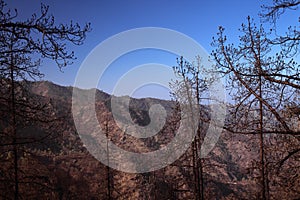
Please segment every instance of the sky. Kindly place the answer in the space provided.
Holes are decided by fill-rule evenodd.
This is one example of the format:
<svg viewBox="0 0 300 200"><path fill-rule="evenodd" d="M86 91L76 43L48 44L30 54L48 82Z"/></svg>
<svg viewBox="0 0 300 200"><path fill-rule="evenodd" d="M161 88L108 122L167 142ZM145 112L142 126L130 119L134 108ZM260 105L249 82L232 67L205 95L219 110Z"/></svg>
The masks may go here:
<svg viewBox="0 0 300 200"><path fill-rule="evenodd" d="M74 51L77 58L73 64L63 69L63 72L59 71L54 62L48 60L44 60L40 70L45 74L44 79L49 80L57 84L69 86L73 85L79 68L83 62L96 46L110 37L121 32L135 28L148 27L159 27L171 29L182 33L192 38L200 44L209 54L213 48L211 47L212 37L217 35L219 25L225 27L226 33L229 37L236 38L238 34L238 29L243 22L245 22L248 15L258 19L258 14L261 10L260 6L264 3L269 4L271 0L228 0L224 1L220 0L199 0L195 1L163 0L88 0L84 1L72 0L66 0L62 1L54 0L31 1L27 0L16 0L7 2L9 8L17 8L20 18L28 18L33 13L38 13L40 8L40 2L50 6L49 13L54 15L56 22L66 23L72 20L73 21L83 25L87 22L91 23L92 30L87 36L86 40L82 46L69 46L69 51ZM166 52L148 49L129 53L120 57L110 65L100 81L97 87L106 92L111 93L118 79L129 70L139 65L147 63L159 63L171 66L176 65L176 55ZM169 94L168 89L153 85L149 85L139 89L134 95L137 97L147 97L168 98Z"/></svg>

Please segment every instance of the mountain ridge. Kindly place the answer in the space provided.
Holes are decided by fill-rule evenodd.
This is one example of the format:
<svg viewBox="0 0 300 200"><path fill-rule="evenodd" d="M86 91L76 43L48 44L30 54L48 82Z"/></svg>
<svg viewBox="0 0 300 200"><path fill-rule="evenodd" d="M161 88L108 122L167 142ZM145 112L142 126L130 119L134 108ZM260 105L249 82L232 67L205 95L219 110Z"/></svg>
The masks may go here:
<svg viewBox="0 0 300 200"><path fill-rule="evenodd" d="M50 82L39 81L41 82L27 82L28 96L32 100L31 104L39 103L48 105L48 110L39 112L46 116L54 116L56 120L52 122L31 121L29 127L19 134L24 136L24 132L32 137L40 137L41 133L46 134L50 132L50 137L40 142L30 144L19 147L20 155L20 168L25 174L20 175L21 180L30 175L34 177L47 177L34 180L41 185L21 185L21 195L52 199L108 199L108 183L111 187L111 196L115 199L194 199L194 184L192 165L192 151L191 147L174 163L159 170L140 174L136 174L121 172L114 169L110 169L94 158L87 150L75 127L71 111L73 87L60 86ZM253 199L259 197L259 186L257 178L258 174L256 161L259 157L259 150L256 144L258 140L255 135L234 135L224 131L211 154L203 159L205 184L205 198L210 199ZM155 99L132 99L130 107L132 119L139 125L147 125L149 118L148 110L152 104L161 103L166 107L168 112L166 124L160 132L153 137L142 139L138 139L125 133L115 124L110 107L110 95L97 90L96 94L95 105L98 120L100 125L107 128L107 136L115 144L125 150L135 152L151 152L163 147L171 141L178 126L180 119L179 115L172 109L175 104L170 101ZM10 162L4 162L0 169L6 176L0 176L1 180L10 176ZM297 197L297 193L283 188L277 193L291 197ZM5 185L0 184L0 191L4 191L7 197L14 192ZM1 148L1 160L8 159L10 155L7 150ZM89 129L90 139L97 140L94 129ZM88 128L89 120L83 114L83 120L85 120ZM204 124L201 131L205 131L208 126ZM46 191L40 195L40 190Z"/></svg>

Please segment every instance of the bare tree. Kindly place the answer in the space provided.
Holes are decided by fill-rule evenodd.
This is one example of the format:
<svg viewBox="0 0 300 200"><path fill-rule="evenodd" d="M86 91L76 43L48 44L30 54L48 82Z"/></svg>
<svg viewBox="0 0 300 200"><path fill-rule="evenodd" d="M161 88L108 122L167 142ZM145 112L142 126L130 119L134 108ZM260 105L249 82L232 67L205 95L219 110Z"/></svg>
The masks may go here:
<svg viewBox="0 0 300 200"><path fill-rule="evenodd" d="M289 26L285 33L281 35L277 31L278 27L277 27L280 20L281 15L282 15L288 11L296 11L299 9L300 1L298 0L273 0L273 4L269 5L262 5L262 11L260 15L263 22L269 22L273 26L272 30L272 38L269 38L269 42L274 48L279 47L281 50L281 54L284 54L286 57L295 58L299 55L300 39L300 29L299 31L300 16L298 16L298 26L297 24ZM300 89L300 85L299 68L292 68L293 65L290 63L285 63L287 64L283 67L289 70L283 71L278 71L264 75L271 81L291 86ZM290 62L293 62L292 58Z"/></svg>
<svg viewBox="0 0 300 200"><path fill-rule="evenodd" d="M298 91L298 83L293 73L297 72L297 77L299 72L291 70L298 67L297 63L288 54L281 52L275 53L272 45L268 37L270 34L265 32L263 26L256 26L252 19L248 16L247 24L243 24L241 30L241 36L239 36L240 43L236 45L232 44L227 44L227 39L224 33L224 28L220 26L218 36L214 40L213 44L216 49L212 54L217 64L218 72L223 74L229 84L227 86L234 101L232 111L233 119L224 128L233 133L258 135L260 154L259 158L260 162L261 199L269 199L269 185L267 164L265 148L266 143L265 138L265 134L290 134L294 139L299 140L298 136L299 132L293 130L288 121L283 115L282 111L284 104L291 101L295 96ZM293 79L286 78L288 76L293 77Z"/></svg>
<svg viewBox="0 0 300 200"><path fill-rule="evenodd" d="M33 14L31 18L23 21L17 19L18 13L16 9L13 13L7 6L4 1L0 1L0 39L0 74L3 85L2 92L6 93L1 100L8 106L6 116L4 119L5 126L8 126L1 137L5 138L0 146L12 146L13 155L12 160L14 171L13 175L14 189L14 199L19 199L19 194L20 174L19 163L20 157L23 155L19 153L20 145L37 142L34 140L27 140L21 136L18 129L23 128L28 121L35 120L48 122L52 120L45 118L40 118L38 113L42 113L47 104L37 106L31 102L28 96L24 96L25 89L20 81L30 79L42 78L43 76L39 69L41 62L41 58L48 58L54 60L60 68L67 66L75 58L73 52L68 52L67 47L68 43L77 45L81 45L86 37L86 33L90 30L90 25L86 24L82 29L79 24L58 24L57 26L53 16L48 14L49 7L42 4L40 15Z"/></svg>
<svg viewBox="0 0 300 200"><path fill-rule="evenodd" d="M198 56L195 63L186 62L182 56L177 61L178 65L173 67L175 74L180 77L182 81L178 81L170 84L172 88L172 94L176 101L179 101L192 107L194 107L200 111L201 102L204 94L208 87L209 80L204 80L201 76L203 71L203 67L202 62L200 57ZM204 137L201 125L199 122L195 128L196 134L192 144L192 162L194 178L194 185L195 199L204 199L204 187L205 183L204 182L203 161L201 158L201 145L203 141ZM200 115L192 117L197 118L200 120ZM193 105L195 101L196 105Z"/></svg>

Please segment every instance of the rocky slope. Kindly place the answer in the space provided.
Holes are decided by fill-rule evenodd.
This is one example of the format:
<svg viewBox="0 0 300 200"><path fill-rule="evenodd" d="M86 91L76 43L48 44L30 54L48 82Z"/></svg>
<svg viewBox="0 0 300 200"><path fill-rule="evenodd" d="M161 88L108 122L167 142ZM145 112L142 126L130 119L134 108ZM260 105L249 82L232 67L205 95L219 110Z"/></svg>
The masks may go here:
<svg viewBox="0 0 300 200"><path fill-rule="evenodd" d="M162 169L146 173L125 173L107 167L97 160L88 152L75 127L71 112L72 94L72 87L64 87L48 82L28 82L21 83L23 90L27 90L22 94L30 104L28 112L29 123L24 116L19 119L18 133L20 144L22 140L24 145L18 145L18 156L20 187L20 195L25 199L160 199L194 199L194 184L191 147L174 163ZM202 160L205 184L204 191L206 199L257 199L260 195L259 171L257 165L259 158L258 139L256 135L234 135L224 131L212 152ZM162 130L155 136L143 139L136 138L125 133L117 125L111 113L111 96L97 89L95 105L98 121L107 130L106 134L113 143L128 151L137 152L147 152L154 151L165 146L174 138L174 130L178 129L179 116L174 102L148 98L130 100L130 115L135 123L145 127L150 121L148 112L151 105L156 104L162 105L167 110L167 120ZM299 154L279 168L278 175L270 174L270 185L271 190L270 199L276 199L279 195L293 199L300 198L300 180ZM1 140L0 194L2 199L13 199L13 176L12 145L4 145L4 141L9 141L8 135L3 134ZM9 116L8 111L4 109L1 112L0 130L4 133L7 125L4 116ZM270 161L271 165L288 153L283 144L279 154L272 158L274 162ZM283 183L289 176L287 172L292 164L294 166L293 171L294 175L287 184ZM269 137L269 144L283 140L286 142L290 139L273 139ZM91 128L89 137L94 141L97 136ZM34 111L34 105L47 105L37 111ZM1 108L9 106L5 101L1 101ZM88 126L90 120L83 115L83 119ZM270 173L275 173L275 164ZM208 126L203 125L203 132ZM295 141L294 146L299 144Z"/></svg>

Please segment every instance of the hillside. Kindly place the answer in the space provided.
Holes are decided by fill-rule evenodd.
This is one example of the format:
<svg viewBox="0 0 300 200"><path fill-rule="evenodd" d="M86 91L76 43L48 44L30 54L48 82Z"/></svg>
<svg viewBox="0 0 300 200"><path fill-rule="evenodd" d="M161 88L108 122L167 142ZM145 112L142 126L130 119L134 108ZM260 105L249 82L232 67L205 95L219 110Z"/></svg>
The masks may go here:
<svg viewBox="0 0 300 200"><path fill-rule="evenodd" d="M191 147L174 163L160 170L139 174L122 172L106 167L89 153L79 136L73 121L71 109L72 103L72 87L65 87L44 81L39 82L21 82L19 92L26 103L30 102L30 106L22 106L20 102L20 113L24 111L28 114L18 117L18 155L20 186L20 194L26 199L147 199L193 199L194 184ZM256 135L235 135L224 131L212 152L202 160L205 184L204 191L206 199L256 199L259 195L259 175L257 167L259 156L258 139ZM159 133L153 137L142 139L135 138L125 133L117 126L112 116L110 104L111 96L97 89L95 105L98 121L107 130L106 134L113 143L125 150L135 152L151 152L163 147L174 138L174 131L178 127L179 119L175 102L149 98L130 100L130 116L136 124L144 126L150 123L148 111L151 105L160 104L166 109L167 115L166 123ZM274 166L270 171L270 183L272 200L280 196L292 199L300 198L300 180L299 153L278 168L274 164L287 154L286 146L281 145L280 153L275 154L270 157L270 166ZM4 145L10 139L9 130L5 136L7 126L6 120L10 109L1 109L0 129L2 134L1 138L0 194L2 199L13 199L13 168L11 159L12 155L12 145ZM270 136L267 141L271 144L278 144L282 141L292 140L297 148L298 142L291 139ZM93 130L88 130L90 143L98 139ZM8 108L8 104L1 99L1 108ZM202 129L205 133L208 124L203 124ZM88 125L89 121L83 113L83 119ZM209 109L203 106L203 111L208 112ZM0 88L5 91L5 83ZM227 121L231 119L229 114ZM289 166L294 166L293 170ZM293 174L289 174L292 170Z"/></svg>

